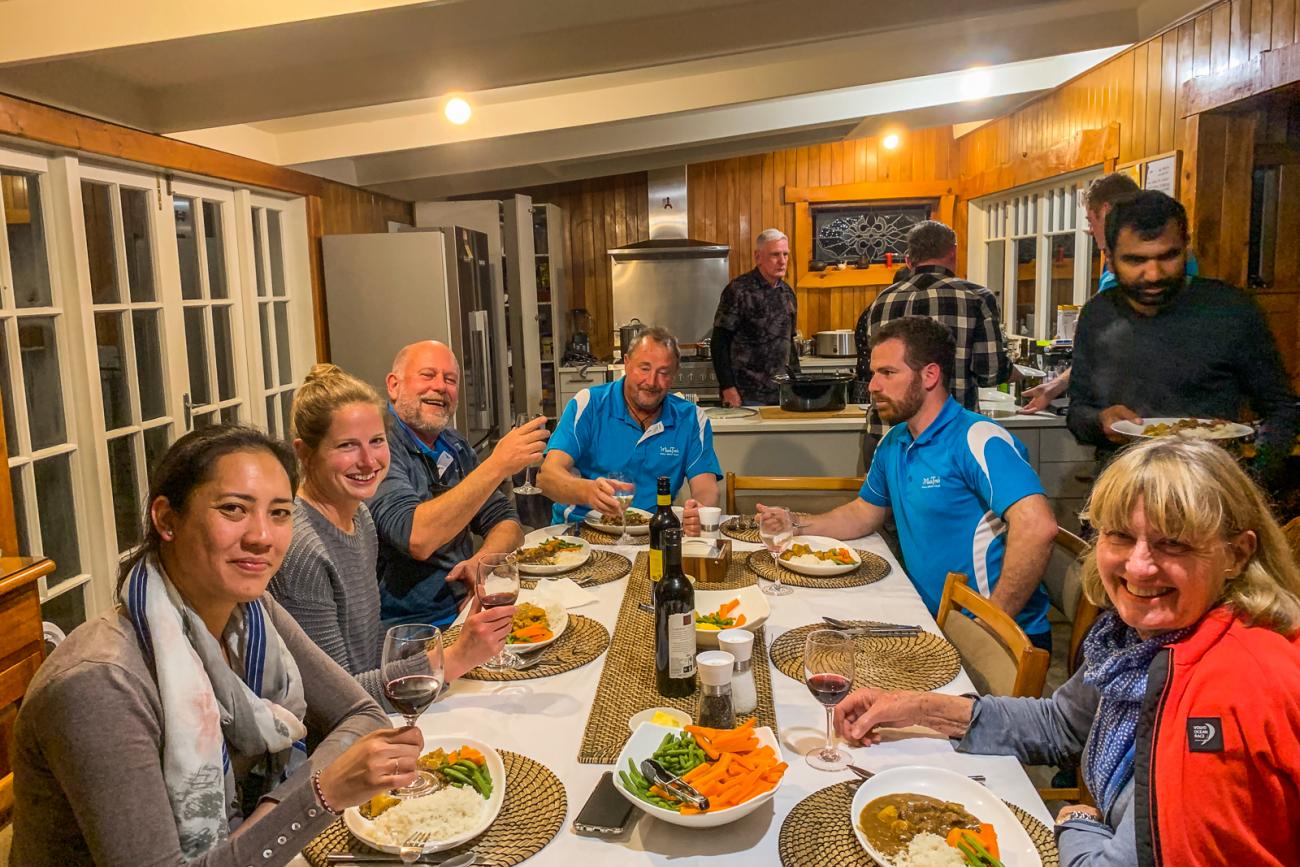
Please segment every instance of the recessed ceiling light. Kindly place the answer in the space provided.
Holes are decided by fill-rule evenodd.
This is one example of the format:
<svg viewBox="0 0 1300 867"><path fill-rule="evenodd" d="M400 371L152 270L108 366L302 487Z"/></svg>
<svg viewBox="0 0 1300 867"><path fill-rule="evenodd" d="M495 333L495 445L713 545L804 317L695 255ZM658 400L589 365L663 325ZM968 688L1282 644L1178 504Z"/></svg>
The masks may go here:
<svg viewBox="0 0 1300 867"><path fill-rule="evenodd" d="M894 133L891 133L884 136L881 143L885 149L890 150L896 149L900 143L900 138L898 134Z"/></svg>
<svg viewBox="0 0 1300 867"><path fill-rule="evenodd" d="M974 68L967 71L962 78L960 86L963 100L973 100L983 98L991 92L991 73L985 68Z"/></svg>
<svg viewBox="0 0 1300 867"><path fill-rule="evenodd" d="M444 113L447 119L453 124L462 125L468 121L472 112L470 105L463 97L452 97L446 103L444 109Z"/></svg>

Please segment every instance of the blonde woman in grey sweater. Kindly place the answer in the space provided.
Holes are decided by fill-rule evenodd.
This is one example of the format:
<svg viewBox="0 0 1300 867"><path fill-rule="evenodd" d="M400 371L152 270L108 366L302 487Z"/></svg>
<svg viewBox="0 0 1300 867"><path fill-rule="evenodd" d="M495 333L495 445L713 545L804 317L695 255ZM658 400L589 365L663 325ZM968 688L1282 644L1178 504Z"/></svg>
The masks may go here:
<svg viewBox="0 0 1300 867"><path fill-rule="evenodd" d="M352 675L371 696L384 705L383 684L379 671L384 632L380 622L380 599L376 574L378 540L374 524L364 501L373 495L388 470L389 454L383 406L374 389L332 364L317 364L296 393L292 409L295 451L304 477L293 509L293 536L286 557L269 590L316 644ZM449 682L498 652L505 642L514 612L513 606L484 611L474 607L456 644L446 650L445 675ZM426 658L412 660L412 674L430 666Z"/></svg>

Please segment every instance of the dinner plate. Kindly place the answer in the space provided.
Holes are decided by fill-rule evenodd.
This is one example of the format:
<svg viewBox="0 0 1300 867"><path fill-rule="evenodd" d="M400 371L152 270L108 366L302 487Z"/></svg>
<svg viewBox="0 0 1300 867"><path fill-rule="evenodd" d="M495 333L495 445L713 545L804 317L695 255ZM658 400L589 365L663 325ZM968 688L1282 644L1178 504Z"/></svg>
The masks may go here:
<svg viewBox="0 0 1300 867"><path fill-rule="evenodd" d="M1117 433L1136 438L1156 438L1173 434L1164 434L1156 435L1145 433L1146 428L1151 425L1162 424L1171 425L1188 417L1144 418L1144 423L1140 425L1128 420L1113 422L1112 429ZM1180 432L1176 435L1187 438L1208 439L1236 439L1252 435L1255 431L1247 425L1225 421L1215 430L1203 430L1194 434ZM1212 419L1198 419L1200 422L1213 423Z"/></svg>
<svg viewBox="0 0 1300 867"><path fill-rule="evenodd" d="M812 577L825 577L843 574L855 570L860 564L860 558L856 551L849 545L833 538L817 536L794 536L787 547L797 544L806 544L815 551L842 548L847 549L854 561L851 565L838 564L828 561L821 561L815 565L783 560L777 555L778 563L792 571Z"/></svg>
<svg viewBox="0 0 1300 867"><path fill-rule="evenodd" d="M525 653L543 648L558 639L567 627L569 619L567 611L561 602L540 590L521 590L516 603L529 602L544 609L547 613L548 625L552 633L552 637L543 641L524 643L507 644L505 649L518 653Z"/></svg>
<svg viewBox="0 0 1300 867"><path fill-rule="evenodd" d="M723 419L746 418L752 417L758 415L758 410L753 407L745 407L710 407L705 410L705 414L712 419Z"/></svg>
<svg viewBox="0 0 1300 867"><path fill-rule="evenodd" d="M966 811L980 820L993 825L997 837L1000 859L1006 867L1041 867L1041 859L1028 833L1003 802L988 789L963 775L946 769L921 766L903 766L879 772L860 785L853 799L849 817L858 840L868 855L884 866L891 864L890 860L874 848L860 829L859 817L864 807L874 799L887 795L908 793L923 795L961 804Z"/></svg>
<svg viewBox="0 0 1300 867"><path fill-rule="evenodd" d="M708 614L717 611L722 605L739 598L739 605L728 615L735 618L744 613L746 620L740 628L753 632L763 625L770 616L770 607L767 596L756 585L732 590L706 590L707 584L697 584L695 591L695 609L698 614ZM718 635L721 630L701 629L697 618L696 632L697 648L715 649L719 646Z"/></svg>
<svg viewBox="0 0 1300 867"><path fill-rule="evenodd" d="M557 575L578 568L587 562L591 556L591 546L584 540L575 536L559 536L567 542L578 545L578 549L569 549L559 552L556 556L557 562L553 565L518 563L519 572L524 575L541 576ZM529 547L535 547L538 543L526 544L518 550Z"/></svg>
<svg viewBox="0 0 1300 867"><path fill-rule="evenodd" d="M424 753L440 748L449 752L463 746L470 746L484 755L492 782L492 793L478 822L468 831L440 840L434 840L424 845L423 852L430 853L453 848L479 835L491 825L499 813L504 800L506 781L504 764L499 754L489 745L471 737L462 735L426 735L424 741ZM398 854L401 848L400 844L382 843L374 834L374 820L364 818L357 807L349 807L344 812L344 822L350 832L364 843L383 852Z"/></svg>
<svg viewBox="0 0 1300 867"><path fill-rule="evenodd" d="M623 527L619 525L605 524L600 519L604 516L593 510L588 512L584 518L586 524L604 533L617 535L621 534ZM648 524L634 525L627 527L628 534L634 536L646 535L650 532ZM650 517L650 512L633 507L628 510L636 512L648 518Z"/></svg>

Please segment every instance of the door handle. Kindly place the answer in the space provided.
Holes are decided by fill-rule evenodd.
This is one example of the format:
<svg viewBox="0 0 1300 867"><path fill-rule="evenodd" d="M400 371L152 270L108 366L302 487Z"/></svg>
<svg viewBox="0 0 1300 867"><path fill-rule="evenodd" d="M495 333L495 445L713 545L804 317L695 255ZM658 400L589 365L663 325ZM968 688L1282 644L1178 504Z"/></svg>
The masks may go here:
<svg viewBox="0 0 1300 867"><path fill-rule="evenodd" d="M183 395L183 418L185 431L188 432L193 429L192 423L193 419L193 406L191 396L188 392Z"/></svg>

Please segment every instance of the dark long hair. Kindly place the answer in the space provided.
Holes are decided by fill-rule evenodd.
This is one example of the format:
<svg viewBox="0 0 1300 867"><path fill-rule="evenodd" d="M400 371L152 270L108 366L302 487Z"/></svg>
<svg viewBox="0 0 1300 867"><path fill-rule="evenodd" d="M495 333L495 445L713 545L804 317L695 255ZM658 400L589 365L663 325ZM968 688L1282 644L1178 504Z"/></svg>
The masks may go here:
<svg viewBox="0 0 1300 867"><path fill-rule="evenodd" d="M176 511L184 511L194 490L209 479L218 461L226 455L237 452L268 452L279 462L287 474L293 491L297 490L298 474L296 457L289 445L253 427L238 425L215 425L191 431L174 442L152 469L150 491L145 504L142 522L142 542L121 565L118 578L119 589L136 565L147 556L158 554L162 539L152 519L151 506L160 497L165 497Z"/></svg>

